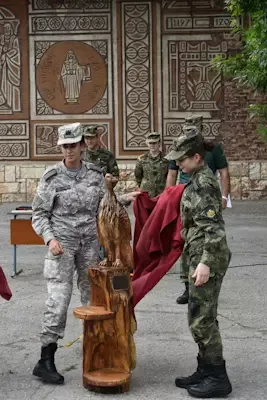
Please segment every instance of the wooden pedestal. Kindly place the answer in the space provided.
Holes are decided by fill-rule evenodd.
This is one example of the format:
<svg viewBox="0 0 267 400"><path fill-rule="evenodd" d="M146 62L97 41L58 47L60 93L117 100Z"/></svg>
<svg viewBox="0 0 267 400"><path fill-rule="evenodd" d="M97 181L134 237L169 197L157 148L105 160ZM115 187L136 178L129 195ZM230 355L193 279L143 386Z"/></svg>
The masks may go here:
<svg viewBox="0 0 267 400"><path fill-rule="evenodd" d="M89 278L91 282L91 293L90 306L86 307L79 307L74 310L74 314L76 317L84 320L83 361L83 381L84 387L95 392L108 393L119 393L129 391L130 377L131 371L135 368L136 360L135 343L134 345L133 335L136 329L135 319L133 317L131 304L132 290L131 278L128 269L123 267L119 268L105 267L98 265L89 269Z"/></svg>

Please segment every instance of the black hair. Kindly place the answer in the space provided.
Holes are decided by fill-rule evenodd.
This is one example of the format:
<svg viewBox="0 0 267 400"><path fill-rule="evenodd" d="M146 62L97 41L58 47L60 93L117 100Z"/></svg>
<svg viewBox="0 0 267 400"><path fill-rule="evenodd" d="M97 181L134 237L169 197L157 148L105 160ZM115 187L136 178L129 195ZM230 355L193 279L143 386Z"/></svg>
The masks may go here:
<svg viewBox="0 0 267 400"><path fill-rule="evenodd" d="M213 151L216 146L216 143L214 141L204 140L204 146L206 151Z"/></svg>
<svg viewBox="0 0 267 400"><path fill-rule="evenodd" d="M186 156L191 157L192 157L196 154L199 154L203 160L207 151L209 152L213 151L216 145L216 143L212 141L203 140L202 142L198 142L194 144L190 150L186 153Z"/></svg>

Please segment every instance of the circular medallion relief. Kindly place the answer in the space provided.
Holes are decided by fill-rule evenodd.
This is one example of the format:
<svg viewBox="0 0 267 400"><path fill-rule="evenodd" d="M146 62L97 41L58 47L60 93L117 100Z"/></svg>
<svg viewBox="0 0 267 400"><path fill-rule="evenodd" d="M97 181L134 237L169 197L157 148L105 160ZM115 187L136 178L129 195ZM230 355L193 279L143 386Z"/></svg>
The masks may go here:
<svg viewBox="0 0 267 400"><path fill-rule="evenodd" d="M96 105L103 96L107 85L107 68L103 58L94 48L82 42L72 41L67 41L52 45L43 55L37 67L36 81L39 93L42 98L51 108L66 114L81 114L86 112Z"/></svg>

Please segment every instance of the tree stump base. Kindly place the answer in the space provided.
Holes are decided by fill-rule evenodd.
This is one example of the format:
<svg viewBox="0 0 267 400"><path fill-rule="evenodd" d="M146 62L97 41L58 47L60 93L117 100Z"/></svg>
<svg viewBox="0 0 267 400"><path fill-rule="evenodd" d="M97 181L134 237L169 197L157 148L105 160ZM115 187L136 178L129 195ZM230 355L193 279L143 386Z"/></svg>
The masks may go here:
<svg viewBox="0 0 267 400"><path fill-rule="evenodd" d="M110 368L110 369L106 368L108 369L104 369L90 373L85 374L83 378L84 387L91 391L95 391L101 393L112 394L121 393L129 391L130 383L130 373L126 373L122 371Z"/></svg>
<svg viewBox="0 0 267 400"><path fill-rule="evenodd" d="M84 307L79 307L74 310L74 315L78 318L84 320L83 355L83 381L84 387L91 391L102 393L110 393L115 394L129 391L131 371L135 368L136 360L135 343L134 345L133 335L136 329L136 325L131 304L132 292L132 284L128 268L123 267L117 268L98 265L88 269L89 278L91 282L91 291L90 306Z"/></svg>

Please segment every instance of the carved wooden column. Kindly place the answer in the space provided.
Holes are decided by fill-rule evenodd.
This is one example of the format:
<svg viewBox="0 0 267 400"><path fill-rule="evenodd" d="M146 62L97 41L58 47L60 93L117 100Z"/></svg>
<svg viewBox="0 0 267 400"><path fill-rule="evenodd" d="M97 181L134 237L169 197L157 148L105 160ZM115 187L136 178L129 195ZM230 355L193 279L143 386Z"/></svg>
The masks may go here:
<svg viewBox="0 0 267 400"><path fill-rule="evenodd" d="M136 325L131 306L132 288L131 280L128 268L123 268L105 267L99 265L89 268L89 278L91 282L91 293L90 306L76 308L73 313L76 317L84 320L83 359L83 385L90 390L103 393L116 393L129 391L130 378L131 370L135 369L136 357L133 335L136 329Z"/></svg>

